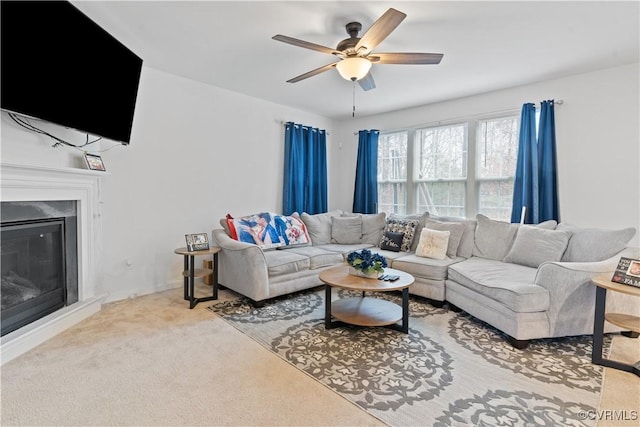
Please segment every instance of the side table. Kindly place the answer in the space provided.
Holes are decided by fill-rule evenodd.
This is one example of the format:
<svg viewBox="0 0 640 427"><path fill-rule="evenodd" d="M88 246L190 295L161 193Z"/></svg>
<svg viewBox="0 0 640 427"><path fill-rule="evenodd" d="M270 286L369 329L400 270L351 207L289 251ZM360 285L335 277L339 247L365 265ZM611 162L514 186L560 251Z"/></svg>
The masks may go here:
<svg viewBox="0 0 640 427"><path fill-rule="evenodd" d="M606 305L606 297L607 291L620 292L640 298L640 289L632 286L613 282L608 278L600 276L592 279L592 281L596 287L596 303L594 319L593 344L592 355L592 363L632 373L640 377L640 361L631 365L608 359L604 359L602 355L604 324L605 320L615 325L631 331L634 333L640 333L640 317L621 313L605 313Z"/></svg>
<svg viewBox="0 0 640 427"><path fill-rule="evenodd" d="M211 247L206 250L190 251L185 247L175 249L175 253L184 256L184 269L182 273L184 280L184 300L190 301L190 309L192 309L200 302L216 300L218 297L218 253L221 249L217 247ZM194 284L195 278L203 277L213 274L212 296L196 298L194 292ZM213 255L213 269L204 268L200 269L195 269L195 256L205 256L207 255Z"/></svg>

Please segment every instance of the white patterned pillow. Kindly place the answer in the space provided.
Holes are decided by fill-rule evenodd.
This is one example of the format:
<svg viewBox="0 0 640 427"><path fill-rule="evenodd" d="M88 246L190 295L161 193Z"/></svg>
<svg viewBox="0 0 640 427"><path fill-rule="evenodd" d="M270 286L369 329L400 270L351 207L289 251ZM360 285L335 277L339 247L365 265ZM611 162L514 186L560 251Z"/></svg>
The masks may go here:
<svg viewBox="0 0 640 427"><path fill-rule="evenodd" d="M443 260L446 258L447 254L448 243L450 235L450 231L440 231L431 229L424 227L421 233L418 245L416 249L416 256Z"/></svg>
<svg viewBox="0 0 640 427"><path fill-rule="evenodd" d="M414 238L415 230L419 223L419 220L407 220L392 218L391 217L386 220L385 228L383 234L383 239L380 243L379 246L383 244L385 234L389 232L399 233L403 233L403 238L400 250L405 252L409 252Z"/></svg>

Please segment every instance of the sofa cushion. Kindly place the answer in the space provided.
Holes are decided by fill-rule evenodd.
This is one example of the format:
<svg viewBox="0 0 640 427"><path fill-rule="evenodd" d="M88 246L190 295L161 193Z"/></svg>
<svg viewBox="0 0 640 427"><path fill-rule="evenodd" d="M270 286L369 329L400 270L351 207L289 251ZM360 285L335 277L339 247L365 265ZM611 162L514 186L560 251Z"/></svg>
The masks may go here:
<svg viewBox="0 0 640 427"><path fill-rule="evenodd" d="M447 275L448 267L453 264L465 260L461 257L457 257L453 259L447 258L440 260L429 258L420 257L413 254L409 254L393 261L393 268L401 270L410 274L416 277L424 278L434 280L447 280Z"/></svg>
<svg viewBox="0 0 640 427"><path fill-rule="evenodd" d="M404 234L402 244L400 250L406 252L410 251L414 238L416 228L421 221L417 219L407 219L409 218L395 215L391 215L386 221L384 232L400 232Z"/></svg>
<svg viewBox="0 0 640 427"><path fill-rule="evenodd" d="M335 216L331 218L331 242L341 244L357 244L361 243L362 237L362 228L363 222L361 217L341 217Z"/></svg>
<svg viewBox="0 0 640 427"><path fill-rule="evenodd" d="M315 269L335 265L340 263L344 260L342 254L336 252L330 251L313 246L301 246L295 247L279 248L279 251L289 252L308 257L310 261L310 269Z"/></svg>
<svg viewBox="0 0 640 427"><path fill-rule="evenodd" d="M296 253L289 249L285 250L277 250L264 252L269 277L273 277L288 274L310 269L310 260L308 256L303 255ZM303 249L302 248L294 248L296 249Z"/></svg>
<svg viewBox="0 0 640 427"><path fill-rule="evenodd" d="M341 254L346 254L353 251L359 250L364 248L373 249L372 245L366 244L340 244L330 243L328 244L319 245L318 247L325 250Z"/></svg>
<svg viewBox="0 0 640 427"><path fill-rule="evenodd" d="M474 256L502 261L509 251L513 243L520 224L516 223L510 223L491 219L481 214L476 215L477 224L475 234L475 242L472 254ZM555 229L557 222L553 220L549 220L542 223L530 226L551 230Z"/></svg>
<svg viewBox="0 0 640 427"><path fill-rule="evenodd" d="M481 214L476 215L477 225L475 235L475 245L472 254L473 256L502 261L507 254L514 240L518 226L519 225L491 219Z"/></svg>
<svg viewBox="0 0 640 427"><path fill-rule="evenodd" d="M404 236L404 233L400 232L394 232L388 231L383 233L384 234L380 242L380 249L394 252L398 252L400 251Z"/></svg>
<svg viewBox="0 0 640 427"><path fill-rule="evenodd" d="M477 220L473 219L468 219L456 217L439 216L429 215L430 219L442 222L453 222L462 223L465 228L458 248L457 255L461 257L468 258L472 256L472 254L475 242L475 233L477 225Z"/></svg>
<svg viewBox="0 0 640 427"><path fill-rule="evenodd" d="M305 212L303 212L300 216L306 227L313 245L319 245L331 243L331 235L332 223L331 218L335 216L340 216L343 212L340 210L335 210L330 212L312 215Z"/></svg>
<svg viewBox="0 0 640 427"><path fill-rule="evenodd" d="M415 254L420 257L432 258L442 260L446 258L447 254L446 255L450 233L449 231L443 231L435 230L425 227L421 232L418 245Z"/></svg>
<svg viewBox="0 0 640 427"><path fill-rule="evenodd" d="M380 241L382 237L386 222L386 214L384 212L376 214L359 214L362 218L362 238L361 243L365 243L373 245L377 245Z"/></svg>
<svg viewBox="0 0 640 427"><path fill-rule="evenodd" d="M499 302L515 312L531 312L546 311L549 307L549 292L544 288L534 284L537 269L530 267L493 260L475 257L471 257L465 261L453 264L449 267L448 274L449 279L480 294Z"/></svg>
<svg viewBox="0 0 640 427"><path fill-rule="evenodd" d="M562 261L573 262L594 262L601 261L614 256L625 248L626 244L635 236L636 229L631 227L617 230L613 230L590 228L583 228L564 223L559 223L556 230L570 231L572 235L567 248L562 258Z"/></svg>
<svg viewBox="0 0 640 427"><path fill-rule="evenodd" d="M430 218L426 218L424 227L430 229L450 232L446 254L449 258L456 258L458 250L465 228L465 224L458 222L447 222L437 221Z"/></svg>
<svg viewBox="0 0 640 427"><path fill-rule="evenodd" d="M518 228L515 240L510 250L503 260L506 262L513 263L536 268L544 262L551 261L560 261L566 249L571 237L571 232L558 230L550 230L524 225Z"/></svg>

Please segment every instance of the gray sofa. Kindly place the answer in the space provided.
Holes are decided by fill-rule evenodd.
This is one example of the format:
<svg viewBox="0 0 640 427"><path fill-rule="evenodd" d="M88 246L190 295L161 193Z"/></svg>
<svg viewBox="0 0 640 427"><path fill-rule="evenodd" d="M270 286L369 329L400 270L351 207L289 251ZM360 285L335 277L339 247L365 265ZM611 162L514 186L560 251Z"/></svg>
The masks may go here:
<svg viewBox="0 0 640 427"><path fill-rule="evenodd" d="M595 275L611 275L619 258L629 253L625 246L635 233L635 229L605 230L581 228L551 221L534 226L504 223L479 215L475 220L435 217L428 214L386 218L385 214L361 215L337 210L317 215L300 214L299 218L304 222L311 240L311 245L264 250L257 246L232 239L222 219L222 228L213 230L212 242L223 250L219 254L219 283L247 297L256 304L281 295L322 285L319 272L344 262L348 253L365 247L386 257L390 267L408 272L414 276L416 282L409 289L412 294L426 298L430 303L440 306L446 301L455 309L460 309L506 333L514 347L523 348L530 339L592 334L595 299L595 289L590 280ZM424 228L449 232L449 239L444 260L416 255L416 250ZM403 250L397 252L379 248L382 237L389 231L404 231ZM608 310L640 314L638 305L614 294L607 300ZM606 331L620 330L612 327Z"/></svg>

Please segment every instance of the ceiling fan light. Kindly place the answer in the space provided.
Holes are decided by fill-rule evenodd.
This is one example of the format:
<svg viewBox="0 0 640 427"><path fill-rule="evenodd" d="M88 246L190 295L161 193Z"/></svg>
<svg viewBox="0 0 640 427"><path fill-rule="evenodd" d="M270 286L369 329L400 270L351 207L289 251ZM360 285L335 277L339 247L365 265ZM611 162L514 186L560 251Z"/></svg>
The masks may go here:
<svg viewBox="0 0 640 427"><path fill-rule="evenodd" d="M336 67L339 73L344 79L356 81L361 79L365 77L369 71L372 65L370 61L364 58L360 57L348 57L337 63Z"/></svg>

